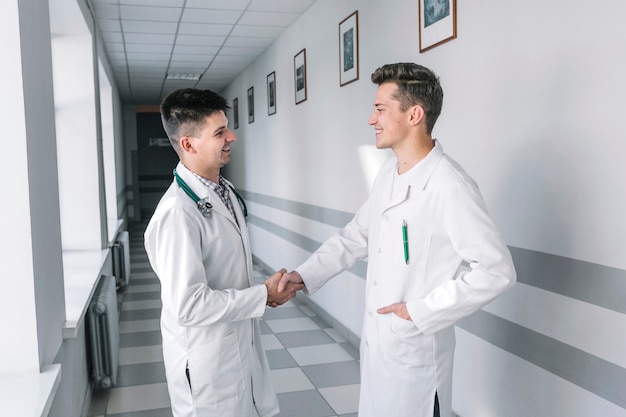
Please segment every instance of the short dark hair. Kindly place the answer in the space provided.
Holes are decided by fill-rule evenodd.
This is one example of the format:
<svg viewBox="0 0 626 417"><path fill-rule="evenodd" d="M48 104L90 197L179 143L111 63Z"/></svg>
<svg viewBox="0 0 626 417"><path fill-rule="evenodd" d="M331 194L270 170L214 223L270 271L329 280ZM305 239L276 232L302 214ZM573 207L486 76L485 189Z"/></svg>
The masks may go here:
<svg viewBox="0 0 626 417"><path fill-rule="evenodd" d="M230 108L227 103L226 99L217 93L210 90L203 90L187 88L173 91L165 97L160 106L160 110L163 127L174 149L179 153L179 146L178 141L181 136L199 134L199 130L205 118L220 110L225 112Z"/></svg>
<svg viewBox="0 0 626 417"><path fill-rule="evenodd" d="M428 133L431 133L436 121L441 113L443 98L443 91L438 78L433 71L423 66L413 63L397 63L393 64L388 64L378 68L372 73L371 78L372 82L378 85L391 82L396 84L398 88L395 98L400 102L400 107L402 111L406 111L410 106L419 105L423 107L426 115L426 128Z"/></svg>

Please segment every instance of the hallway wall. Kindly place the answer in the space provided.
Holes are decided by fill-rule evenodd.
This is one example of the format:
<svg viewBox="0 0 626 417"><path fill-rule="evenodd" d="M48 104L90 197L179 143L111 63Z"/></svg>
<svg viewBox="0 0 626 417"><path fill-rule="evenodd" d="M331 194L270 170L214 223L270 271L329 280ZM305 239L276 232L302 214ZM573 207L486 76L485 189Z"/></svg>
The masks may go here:
<svg viewBox="0 0 626 417"><path fill-rule="evenodd" d="M463 417L550 415L586 416L591 415L626 416L626 341L620 335L626 327L626 259L623 255L626 232L626 195L623 191L626 128L620 119L626 87L626 57L622 52L626 34L620 27L626 13L626 4L617 0L606 1L596 13L590 13L587 2L492 1L458 2L458 38L422 54L418 52L417 1L397 0L392 4L372 0L318 1L223 92L231 100L239 100L239 123L233 161L224 172L245 194L251 214L249 219L254 255L269 269L294 268L338 228L347 222L366 198L374 175L388 152L373 150L374 132L367 124L376 88L368 78L377 67L388 62L415 61L431 68L440 76L445 94L443 112L433 133L453 157L477 180L491 213L513 253L520 280L508 293L458 325L453 408ZM363 305L366 262L340 275L311 298L312 302L359 340ZM338 23L358 9L360 80L339 87ZM306 47L307 101L294 104L293 56ZM276 72L277 112L269 117L267 110L266 75ZM255 122L247 123L247 90L254 86Z"/></svg>

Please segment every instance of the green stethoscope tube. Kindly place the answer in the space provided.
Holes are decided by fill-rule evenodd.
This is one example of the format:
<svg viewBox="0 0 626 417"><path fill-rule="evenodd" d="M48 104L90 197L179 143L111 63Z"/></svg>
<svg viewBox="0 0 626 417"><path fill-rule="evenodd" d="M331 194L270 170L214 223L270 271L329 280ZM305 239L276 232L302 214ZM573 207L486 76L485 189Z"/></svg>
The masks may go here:
<svg viewBox="0 0 626 417"><path fill-rule="evenodd" d="M175 169L174 169L173 173L177 183L194 202L197 203L201 200L195 193L177 173ZM241 206L244 216L247 217L248 213L246 204L244 200L237 191L233 187L229 185L229 188L232 190Z"/></svg>

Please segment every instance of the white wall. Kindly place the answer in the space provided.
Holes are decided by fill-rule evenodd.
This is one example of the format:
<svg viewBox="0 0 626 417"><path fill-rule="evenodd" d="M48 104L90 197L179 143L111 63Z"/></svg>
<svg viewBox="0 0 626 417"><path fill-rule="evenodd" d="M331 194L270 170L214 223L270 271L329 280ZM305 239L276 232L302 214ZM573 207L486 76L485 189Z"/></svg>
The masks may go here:
<svg viewBox="0 0 626 417"><path fill-rule="evenodd" d="M459 4L459 39L450 45L449 53L437 55L424 63L438 69L448 94L442 122L437 133L442 138L457 138L447 145L447 150L458 158L480 183L488 203L509 244L625 269L626 223L622 217L626 203L626 193L617 191L619 179L626 179L626 166L620 156L626 149L626 128L621 121L626 82L624 75L626 56L623 52L626 32L619 28L626 14L626 3L607 0L595 14L584 1L530 1L501 2L482 0Z"/></svg>
<svg viewBox="0 0 626 417"><path fill-rule="evenodd" d="M381 161L365 162L375 138L367 123L376 89L368 77L380 64L410 60L432 68L441 78L445 94L443 112L433 132L447 151L478 181L489 210L510 247L552 255L560 262L586 262L615 272L617 279L626 276L626 223L621 214L626 212L625 126L622 122L626 89L626 33L623 29L626 2L610 0L593 9L586 1L510 1L480 0L458 2L458 38L423 54L418 53L417 1L411 0L378 1L374 0L318 1L223 92L229 100L239 97L239 126L233 161L225 172L239 188L260 195L354 213L368 194L371 173ZM576 384L465 331L458 329L454 408L464 417L551 415L585 416L596 415L626 416L626 403L607 394L611 387L589 388L583 381ZM625 364L619 358L626 351L621 336L626 325L625 313L585 302L565 295L521 283L485 310L516 325L605 361L623 381ZM254 255L271 268L294 268L311 253L275 231L282 227L320 242L335 229L274 206L252 202L250 214L274 226L268 228L253 220L250 225ZM317 304L352 332L359 334L364 282L347 271L312 298ZM359 17L360 80L339 88L338 59L338 23L358 8ZM294 103L293 56L306 47L308 99L296 107ZM276 70L277 114L267 117L265 76ZM247 124L246 90L255 86L255 122ZM592 291L608 299L610 290L600 282Z"/></svg>

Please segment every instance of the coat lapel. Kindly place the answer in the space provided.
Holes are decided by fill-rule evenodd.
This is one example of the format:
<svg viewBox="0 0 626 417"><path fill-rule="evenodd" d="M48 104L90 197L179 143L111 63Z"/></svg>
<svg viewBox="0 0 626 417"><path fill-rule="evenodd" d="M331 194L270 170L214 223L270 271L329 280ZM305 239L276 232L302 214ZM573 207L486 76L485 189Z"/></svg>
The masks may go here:
<svg viewBox="0 0 626 417"><path fill-rule="evenodd" d="M442 147L439 143L439 141L435 141L435 146L426 157L408 172L404 175L410 175L407 187L403 192L396 193L392 200L391 194L393 187L393 182L397 169L397 163L392 165L385 180L385 190L388 203L385 206L383 212L408 200L411 191L416 192L424 189L440 161L443 155L443 151Z"/></svg>

